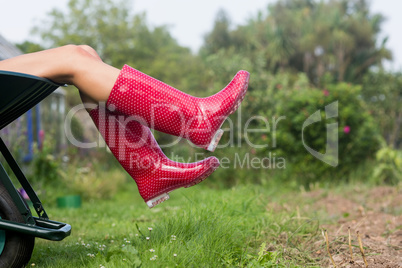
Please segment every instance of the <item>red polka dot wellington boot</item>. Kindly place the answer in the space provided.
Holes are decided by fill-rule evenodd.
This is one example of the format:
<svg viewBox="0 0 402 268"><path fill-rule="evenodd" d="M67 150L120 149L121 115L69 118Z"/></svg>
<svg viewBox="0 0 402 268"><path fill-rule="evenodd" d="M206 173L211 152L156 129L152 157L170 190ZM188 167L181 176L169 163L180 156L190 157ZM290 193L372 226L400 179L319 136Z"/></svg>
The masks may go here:
<svg viewBox="0 0 402 268"><path fill-rule="evenodd" d="M190 187L202 181L210 175L219 165L219 160L214 157L210 157L198 162L192 163L181 163L175 162L167 158L159 147L149 128L140 124L131 117L113 114L102 106L90 111L90 115L109 148L125 170L131 175L137 184L139 193L150 208L168 199L169 197L168 193L176 189L183 187Z"/></svg>
<svg viewBox="0 0 402 268"><path fill-rule="evenodd" d="M213 152L223 133L220 128L226 118L238 108L247 90L249 78L249 73L245 71L239 71L233 79L223 90L212 96L204 98L193 97L174 88L131 67L125 65L121 71L116 81L106 104L108 109L123 114L136 117L139 122L159 131L186 138L199 147L206 149Z"/></svg>

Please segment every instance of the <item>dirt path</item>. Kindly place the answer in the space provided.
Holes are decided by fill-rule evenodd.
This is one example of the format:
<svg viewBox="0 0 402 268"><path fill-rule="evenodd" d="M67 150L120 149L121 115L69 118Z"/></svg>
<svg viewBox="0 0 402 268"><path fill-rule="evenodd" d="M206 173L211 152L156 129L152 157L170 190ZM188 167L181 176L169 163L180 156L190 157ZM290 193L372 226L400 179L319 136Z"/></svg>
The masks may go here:
<svg viewBox="0 0 402 268"><path fill-rule="evenodd" d="M327 215L326 220L321 224L321 228L326 229L329 235L330 249L333 259L337 267L365 267L362 256L359 249L356 232L359 231L367 261L369 267L387 268L402 267L402 190L391 187L378 187L368 191L364 191L357 188L351 190L346 193L325 193L319 190L310 192L304 194L306 198L312 198L314 202L300 209L306 214L317 213L322 213ZM329 258L327 251L322 249L316 251L317 258L322 259L322 267L333 267ZM350 250L348 244L348 230L349 226L351 231L353 254L354 261L351 261Z"/></svg>

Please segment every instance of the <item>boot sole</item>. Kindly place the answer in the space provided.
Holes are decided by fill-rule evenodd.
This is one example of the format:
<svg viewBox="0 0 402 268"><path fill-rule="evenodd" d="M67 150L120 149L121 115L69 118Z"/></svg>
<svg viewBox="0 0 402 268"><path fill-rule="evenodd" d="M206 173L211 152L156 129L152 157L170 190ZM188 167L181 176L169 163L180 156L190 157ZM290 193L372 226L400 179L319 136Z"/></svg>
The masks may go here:
<svg viewBox="0 0 402 268"><path fill-rule="evenodd" d="M171 189L162 194L147 201L146 202L146 203L150 209L161 203L169 199L170 198L169 193L177 189L182 188L188 188L200 183L201 182L211 175L218 167L219 166L215 167L212 167L206 171L206 172L199 176L196 180L191 182Z"/></svg>

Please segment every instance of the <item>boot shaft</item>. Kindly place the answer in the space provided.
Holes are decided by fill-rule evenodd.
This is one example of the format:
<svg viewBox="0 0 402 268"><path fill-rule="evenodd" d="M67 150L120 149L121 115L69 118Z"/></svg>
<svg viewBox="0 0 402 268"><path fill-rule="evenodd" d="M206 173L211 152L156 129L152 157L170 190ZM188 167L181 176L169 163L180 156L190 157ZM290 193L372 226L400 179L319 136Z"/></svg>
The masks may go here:
<svg viewBox="0 0 402 268"><path fill-rule="evenodd" d="M122 166L136 182L139 190L140 194L150 207L152 207L168 198L167 193L181 187L188 187L196 184L200 182L210 175L219 165L219 161L214 157L210 157L201 161L192 163L179 163L168 159L159 147L150 130L136 121L129 117L122 115L114 114L108 111L97 108L91 111L90 115L109 147L111 151Z"/></svg>
<svg viewBox="0 0 402 268"><path fill-rule="evenodd" d="M119 76L115 83L107 102L107 108L122 114L135 116L138 121L147 126L162 132L188 139L201 148L208 149L219 129L227 117L237 109L243 99L247 89L249 78L248 72L244 71L238 72L232 81L225 88L215 95L205 98L197 98L182 92L162 82L128 66L126 64L121 71Z"/></svg>

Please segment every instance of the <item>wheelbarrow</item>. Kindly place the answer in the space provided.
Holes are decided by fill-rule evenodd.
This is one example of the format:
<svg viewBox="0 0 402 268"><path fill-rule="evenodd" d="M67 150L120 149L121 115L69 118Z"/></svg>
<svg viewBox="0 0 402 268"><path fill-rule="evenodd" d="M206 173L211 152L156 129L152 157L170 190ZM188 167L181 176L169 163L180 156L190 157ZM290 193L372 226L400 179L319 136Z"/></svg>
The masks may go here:
<svg viewBox="0 0 402 268"><path fill-rule="evenodd" d="M5 160L30 199L34 210L36 211L37 217L32 215L30 208L19 193L2 164L0 162L0 267L10 268L11 267L22 267L30 260L36 237L54 241L59 241L70 235L72 227L68 224L50 220L41 202L16 161L0 136L0 150ZM47 79L25 74L5 71L0 71L0 130L25 113L49 95L56 89L62 85L53 82Z"/></svg>

